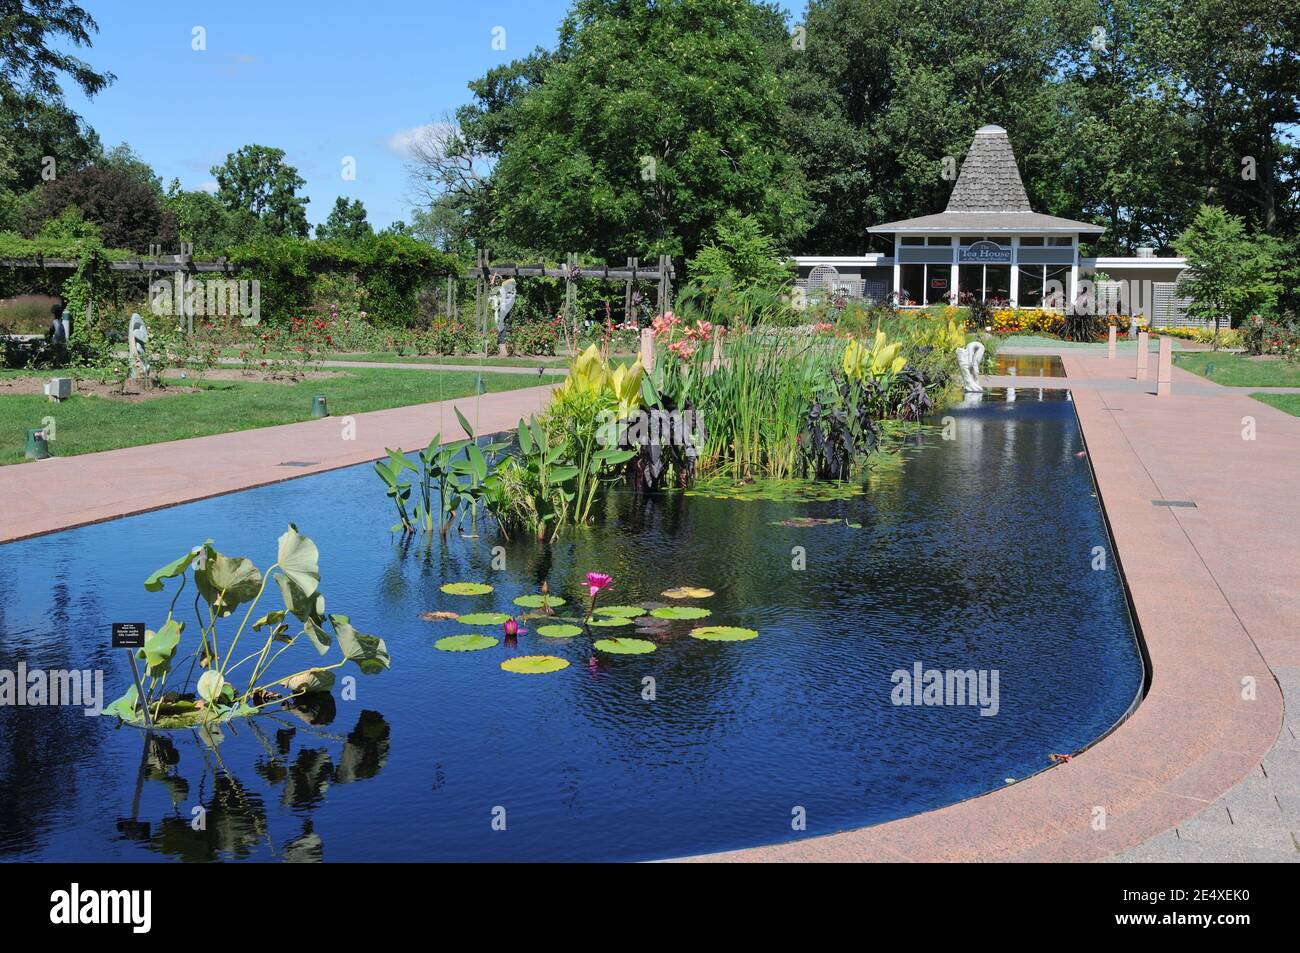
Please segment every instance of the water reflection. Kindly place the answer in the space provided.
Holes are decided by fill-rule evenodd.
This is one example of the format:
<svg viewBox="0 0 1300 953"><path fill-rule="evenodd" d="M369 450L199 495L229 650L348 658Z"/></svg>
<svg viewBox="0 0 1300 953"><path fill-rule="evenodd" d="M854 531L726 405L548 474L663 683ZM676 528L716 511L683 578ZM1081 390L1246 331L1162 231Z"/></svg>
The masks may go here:
<svg viewBox="0 0 1300 953"><path fill-rule="evenodd" d="M323 695L316 706L249 719L236 730L249 732L263 752L252 768L263 784L255 788L245 783L222 757L223 731L198 729L171 735L143 733L142 750L129 816L116 819L118 836L168 858L188 862L205 862L259 857L287 862L316 862L325 859L325 846L309 815L324 803L331 785L344 785L376 777L388 761L391 728L378 712L363 710L352 730L343 736L325 729L334 716L333 699ZM281 801L301 823L293 834L272 830L264 797L277 792ZM152 820L140 818L142 798L149 784L163 789L171 807L170 813Z"/></svg>

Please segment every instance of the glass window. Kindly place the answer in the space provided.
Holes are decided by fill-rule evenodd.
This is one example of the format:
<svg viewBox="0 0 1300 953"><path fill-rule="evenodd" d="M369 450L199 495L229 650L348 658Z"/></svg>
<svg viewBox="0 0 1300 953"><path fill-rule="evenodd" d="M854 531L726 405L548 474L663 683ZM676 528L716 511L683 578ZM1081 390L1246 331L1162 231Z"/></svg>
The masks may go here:
<svg viewBox="0 0 1300 953"><path fill-rule="evenodd" d="M985 269L985 300L996 299L1002 302L1010 302L1010 265L988 265Z"/></svg>
<svg viewBox="0 0 1300 953"><path fill-rule="evenodd" d="M1072 290L1070 281L1071 273L1071 266L1046 266L1045 271L1044 292L1045 306L1064 309L1068 303L1072 301Z"/></svg>
<svg viewBox="0 0 1300 953"><path fill-rule="evenodd" d="M991 241L1000 246L1005 247L1010 247L1012 242L1010 236L1004 236L990 236L987 240Z"/></svg>
<svg viewBox="0 0 1300 953"><path fill-rule="evenodd" d="M976 264L964 264L959 267L959 295L970 294L974 300L979 301L983 299L983 266Z"/></svg>
<svg viewBox="0 0 1300 953"><path fill-rule="evenodd" d="M1041 236L1026 236L1020 238L1020 245L1023 247L1029 246L1040 247L1044 245L1044 238Z"/></svg>
<svg viewBox="0 0 1300 953"><path fill-rule="evenodd" d="M948 303L950 290L951 265L947 265L927 264L926 297L925 301L927 305Z"/></svg>
<svg viewBox="0 0 1300 953"><path fill-rule="evenodd" d="M916 246L924 244L924 236L901 236L901 244L905 246Z"/></svg>
<svg viewBox="0 0 1300 953"><path fill-rule="evenodd" d="M965 246L969 246L983 240L982 238L965 236L960 238L960 245Z"/></svg>
<svg viewBox="0 0 1300 953"><path fill-rule="evenodd" d="M1039 265L1020 265L1018 271L1018 283L1017 304L1021 307L1041 307L1043 298L1044 267Z"/></svg>
<svg viewBox="0 0 1300 953"><path fill-rule="evenodd" d="M952 242L951 236L932 236L928 238L927 243L932 246L951 246Z"/></svg>
<svg viewBox="0 0 1300 953"><path fill-rule="evenodd" d="M906 304L916 304L924 301L925 266L920 264L903 264L900 269L900 290L903 300L899 303Z"/></svg>
<svg viewBox="0 0 1300 953"><path fill-rule="evenodd" d="M1072 247L1074 243L1073 236L1050 236L1047 240L1049 246L1060 247Z"/></svg>

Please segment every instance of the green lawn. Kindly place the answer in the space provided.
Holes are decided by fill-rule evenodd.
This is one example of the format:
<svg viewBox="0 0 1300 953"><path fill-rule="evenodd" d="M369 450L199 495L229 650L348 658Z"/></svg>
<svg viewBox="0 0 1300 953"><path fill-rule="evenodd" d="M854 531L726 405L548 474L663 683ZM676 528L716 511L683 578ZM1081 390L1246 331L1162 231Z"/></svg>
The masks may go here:
<svg viewBox="0 0 1300 953"><path fill-rule="evenodd" d="M1263 386L1300 386L1300 365L1287 363L1280 360L1257 361L1241 354L1230 352L1202 352L1177 354L1174 359L1178 366L1222 385L1238 387Z"/></svg>
<svg viewBox="0 0 1300 953"><path fill-rule="evenodd" d="M1277 394L1263 393L1257 393L1250 396L1254 399L1277 408L1291 415L1300 417L1300 394L1288 393Z"/></svg>
<svg viewBox="0 0 1300 953"><path fill-rule="evenodd" d="M54 417L57 435L50 448L55 455L65 456L295 422L310 419L312 396L325 395L331 417L474 395L477 375L472 372L439 372L357 368L335 377L290 384L206 381L198 393L180 393L138 403L75 395L57 406L42 395L0 395L0 417L6 424L0 439L0 465L23 462L25 429L40 427L45 416ZM494 392L538 385L537 375L483 374L486 390Z"/></svg>
<svg viewBox="0 0 1300 953"><path fill-rule="evenodd" d="M545 367L566 368L572 359L567 355L555 356L439 355L414 356L410 355L400 355L395 352L337 352L322 355L324 360L369 363L437 364L463 366L496 366L530 368ZM224 358L239 358L240 348L223 348L220 355ZM631 352L611 355L616 359L633 360L637 356Z"/></svg>

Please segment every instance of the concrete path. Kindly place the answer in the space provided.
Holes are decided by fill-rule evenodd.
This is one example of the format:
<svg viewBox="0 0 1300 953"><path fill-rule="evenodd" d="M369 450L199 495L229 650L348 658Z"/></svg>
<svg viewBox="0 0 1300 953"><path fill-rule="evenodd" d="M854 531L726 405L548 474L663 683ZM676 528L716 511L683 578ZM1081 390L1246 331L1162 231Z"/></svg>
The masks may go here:
<svg viewBox="0 0 1300 953"><path fill-rule="evenodd" d="M422 449L438 431L448 440L464 437L452 408L457 405L481 435L515 427L520 419L540 411L554 387L542 386L359 414L68 457L60 457L0 468L0 499L6 502L0 517L0 543L186 502L377 459L389 448Z"/></svg>

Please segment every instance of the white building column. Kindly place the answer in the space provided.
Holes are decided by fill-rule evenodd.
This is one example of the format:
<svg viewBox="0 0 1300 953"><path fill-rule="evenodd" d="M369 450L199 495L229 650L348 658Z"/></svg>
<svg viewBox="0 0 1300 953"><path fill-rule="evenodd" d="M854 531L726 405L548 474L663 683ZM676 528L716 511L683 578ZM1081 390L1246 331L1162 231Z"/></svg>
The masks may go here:
<svg viewBox="0 0 1300 953"><path fill-rule="evenodd" d="M1013 309L1018 308L1018 265L1020 241L1020 236L1012 235L1011 240L1012 261L1010 267L1010 282L1009 293L1010 305Z"/></svg>
<svg viewBox="0 0 1300 953"><path fill-rule="evenodd" d="M960 236L955 234L952 238L952 250L950 280L949 285L951 303L955 305L959 302L957 297L960 293L959 282L959 270Z"/></svg>
<svg viewBox="0 0 1300 953"><path fill-rule="evenodd" d="M896 297L900 291L901 270L900 257L901 240L899 235L895 232L894 245L892 283L892 292ZM898 301L897 296L894 301Z"/></svg>
<svg viewBox="0 0 1300 953"><path fill-rule="evenodd" d="M1073 258L1071 268L1071 286L1069 299L1066 303L1067 311L1079 294L1079 266L1080 258L1079 235L1075 234L1073 237Z"/></svg>

